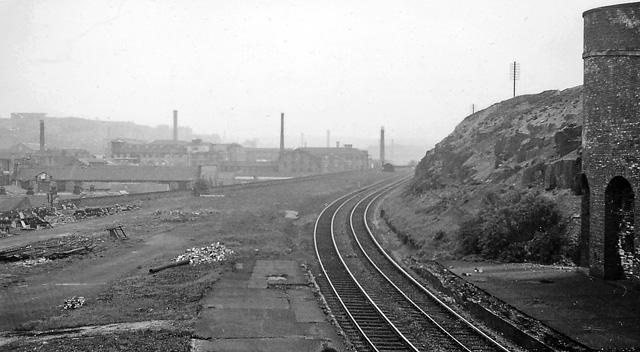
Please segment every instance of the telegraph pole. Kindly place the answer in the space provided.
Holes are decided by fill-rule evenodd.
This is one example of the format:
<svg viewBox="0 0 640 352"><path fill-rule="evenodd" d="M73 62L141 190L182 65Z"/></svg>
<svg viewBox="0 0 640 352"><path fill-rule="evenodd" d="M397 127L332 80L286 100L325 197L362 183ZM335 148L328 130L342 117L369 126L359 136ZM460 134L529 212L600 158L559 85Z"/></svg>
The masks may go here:
<svg viewBox="0 0 640 352"><path fill-rule="evenodd" d="M516 95L516 80L519 80L520 76L520 64L515 61L514 62L510 64L510 79L513 80L513 97L517 96Z"/></svg>

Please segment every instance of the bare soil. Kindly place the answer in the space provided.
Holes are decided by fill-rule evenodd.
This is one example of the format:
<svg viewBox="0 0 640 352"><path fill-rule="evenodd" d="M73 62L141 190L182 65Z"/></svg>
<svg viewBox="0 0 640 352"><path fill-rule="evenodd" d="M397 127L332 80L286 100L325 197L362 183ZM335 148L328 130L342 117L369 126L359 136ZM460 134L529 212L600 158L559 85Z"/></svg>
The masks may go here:
<svg viewBox="0 0 640 352"><path fill-rule="evenodd" d="M0 249L47 240L72 241L83 237L97 245L90 253L28 266L16 263L0 263L0 332L0 351L78 351L82 350L183 351L189 350L191 331L201 309L200 299L212 288L223 271L232 269L235 261L249 256L261 259L289 259L315 264L312 239L313 227L316 217L326 204L340 195L391 175L374 172L364 172L330 176L322 179L252 189L231 191L220 197L186 197L138 202L140 210L71 223L0 239ZM188 248L210 245L215 242L221 242L236 253L231 259L222 262L174 267L150 275L148 269L169 263ZM86 300L83 307L73 310L62 310L63 301L73 296L82 296ZM122 225L129 239L116 239L109 236L105 228ZM284 218L285 209L299 212L299 219ZM98 326L122 326L116 329L85 329ZM144 324L153 321L165 322L152 328Z"/></svg>

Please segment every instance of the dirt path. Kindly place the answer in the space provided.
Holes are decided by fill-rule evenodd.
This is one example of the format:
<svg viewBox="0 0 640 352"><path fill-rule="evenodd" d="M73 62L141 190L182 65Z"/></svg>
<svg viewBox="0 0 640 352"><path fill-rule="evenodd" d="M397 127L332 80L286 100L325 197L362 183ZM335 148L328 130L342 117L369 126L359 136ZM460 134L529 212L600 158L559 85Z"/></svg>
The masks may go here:
<svg viewBox="0 0 640 352"><path fill-rule="evenodd" d="M95 299L111 282L125 276L133 276L148 275L148 265L143 265L163 256L180 254L188 244L188 239L174 236L165 232L150 236L147 241L125 245L117 249L109 251L108 255L100 256L95 255L82 261L82 265L70 265L57 272L51 273L47 272L29 278L22 284L0 292L0 317L0 330L14 329L24 322L34 318L32 313L53 310L59 310L65 299L74 296L81 296L88 300Z"/></svg>
<svg viewBox="0 0 640 352"><path fill-rule="evenodd" d="M75 264L67 265L61 269L54 268L33 276L26 277L20 284L0 291L0 330L14 329L21 324L60 309L65 299L75 296L81 296L88 300L94 299L114 281L122 277L148 275L149 264L158 258L179 255L188 245L189 239L174 234L176 225L171 225L154 223L153 213L159 210L166 211L175 207L177 203L173 200L168 202L160 202L152 208L148 207L137 211L123 212L110 216L91 219L59 225L51 229L25 232L21 235L5 238L0 241L0 249L15 246L22 246L38 241L73 235L80 235L92 238L103 238L106 234L105 229L116 224L124 224L131 240L108 243L109 250L92 254L81 260L81 265Z"/></svg>

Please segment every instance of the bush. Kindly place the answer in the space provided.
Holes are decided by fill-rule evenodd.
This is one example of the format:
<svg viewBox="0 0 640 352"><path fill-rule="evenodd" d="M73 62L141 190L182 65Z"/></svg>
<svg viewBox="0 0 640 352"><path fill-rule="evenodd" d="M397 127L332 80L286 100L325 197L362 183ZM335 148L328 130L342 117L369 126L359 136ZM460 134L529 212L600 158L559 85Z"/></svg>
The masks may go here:
<svg viewBox="0 0 640 352"><path fill-rule="evenodd" d="M491 193L486 196L484 203L485 207L475 216L463 222L457 232L458 242L458 252L463 255L479 255L486 259L513 262L533 261L546 264L560 261L567 253L569 242L565 232L567 225L556 203L543 195L537 190L514 190L501 195Z"/></svg>

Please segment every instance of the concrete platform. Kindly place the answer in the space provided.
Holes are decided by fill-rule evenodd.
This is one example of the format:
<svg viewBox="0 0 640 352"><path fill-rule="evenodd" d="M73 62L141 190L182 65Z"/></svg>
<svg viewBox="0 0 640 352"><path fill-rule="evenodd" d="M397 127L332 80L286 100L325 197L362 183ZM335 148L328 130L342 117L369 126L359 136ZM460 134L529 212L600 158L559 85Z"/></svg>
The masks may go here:
<svg viewBox="0 0 640 352"><path fill-rule="evenodd" d="M550 327L593 349L623 349L640 348L640 292L631 289L632 285L625 281L606 281L588 276L584 269L571 267L545 266L530 264L499 264L450 261L441 263L455 274Z"/></svg>
<svg viewBox="0 0 640 352"><path fill-rule="evenodd" d="M341 340L321 309L318 304L299 263L292 261L273 261L260 260L238 263L235 271L223 275L203 302L203 310L195 328L195 337L192 341L192 351L205 352L214 351L321 351L324 346L329 346L339 350L344 350Z"/></svg>

